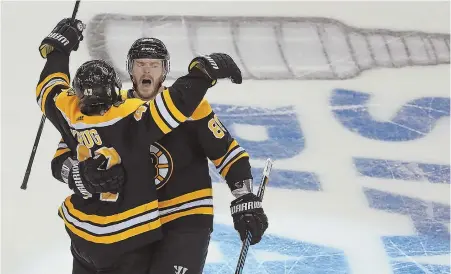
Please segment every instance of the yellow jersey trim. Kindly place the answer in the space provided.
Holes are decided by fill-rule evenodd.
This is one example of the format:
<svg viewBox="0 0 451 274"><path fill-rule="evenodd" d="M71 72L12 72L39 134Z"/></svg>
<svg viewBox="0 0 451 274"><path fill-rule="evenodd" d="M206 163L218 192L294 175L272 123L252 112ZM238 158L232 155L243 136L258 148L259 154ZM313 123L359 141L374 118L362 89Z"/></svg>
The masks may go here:
<svg viewBox="0 0 451 274"><path fill-rule="evenodd" d="M62 209L60 206L59 211L62 217L66 226L71 232L80 237L88 241L96 243L106 244L110 244L125 240L129 238L161 227L161 223L159 219L128 229L122 232L111 235L103 236L98 236L92 235L84 231L79 229L67 221L62 211Z"/></svg>
<svg viewBox="0 0 451 274"><path fill-rule="evenodd" d="M64 203L67 208L69 213L76 218L81 221L88 221L95 224L104 225L111 223L116 222L122 221L141 214L157 209L158 204L157 200L141 205L123 212L108 216L104 216L92 215L86 214L74 208L74 206L71 202L71 196L66 198Z"/></svg>
<svg viewBox="0 0 451 274"><path fill-rule="evenodd" d="M67 122L75 129L83 129L93 127L102 127L111 125L117 122L131 114L135 111L142 105L146 103L140 99L127 99L123 103L116 107L111 107L104 115L94 116L88 116L81 113L78 105L79 101L78 97L70 94L66 91L61 93L57 98L55 104L64 116Z"/></svg>
<svg viewBox="0 0 451 274"><path fill-rule="evenodd" d="M203 99L199 105L195 110L191 116L192 120L199 120L204 118L208 116L213 111L210 105L207 100Z"/></svg>

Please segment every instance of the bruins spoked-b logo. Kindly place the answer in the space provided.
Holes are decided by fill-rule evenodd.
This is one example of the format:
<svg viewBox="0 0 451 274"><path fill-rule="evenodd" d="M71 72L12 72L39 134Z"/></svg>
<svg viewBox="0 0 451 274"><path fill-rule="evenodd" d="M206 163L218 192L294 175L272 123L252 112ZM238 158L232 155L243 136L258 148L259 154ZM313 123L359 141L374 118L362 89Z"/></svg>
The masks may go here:
<svg viewBox="0 0 451 274"><path fill-rule="evenodd" d="M155 166L156 174L154 180L157 189L158 189L164 186L172 175L173 165L172 159L170 154L163 146L158 143L155 143L150 146L150 151L152 162Z"/></svg>

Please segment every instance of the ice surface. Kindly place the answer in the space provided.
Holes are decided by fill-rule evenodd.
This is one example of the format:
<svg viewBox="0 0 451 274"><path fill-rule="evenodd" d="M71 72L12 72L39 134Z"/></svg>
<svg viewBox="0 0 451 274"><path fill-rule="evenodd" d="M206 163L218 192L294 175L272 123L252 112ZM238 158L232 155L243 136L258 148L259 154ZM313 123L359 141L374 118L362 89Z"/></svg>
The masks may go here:
<svg viewBox="0 0 451 274"><path fill-rule="evenodd" d="M275 162L263 204L271 225L260 244L251 246L244 273L255 274L307 273L312 274L391 274L450 273L450 137L449 54L442 55L449 49L449 34L447 41L428 37L429 41L410 40L412 62L438 59L449 61L442 65L420 66L370 70L348 80L293 81L286 80L246 81L240 86L221 81L207 96L219 118L251 156L255 181L259 181L266 157L272 157ZM2 274L36 274L71 273L71 259L68 238L57 212L58 206L69 193L67 187L54 180L50 172L50 162L59 140L57 131L47 121L39 146L27 191L19 190L20 185L41 115L32 96L43 63L36 46L63 16L72 14L72 1L56 2L2 2L2 200ZM211 172L214 183L215 227L204 273L233 273L241 245L233 226L228 207L233 196L212 167ZM389 17L391 9L375 8L355 15L359 20L372 19L361 26L351 19L344 21L354 27L393 27L395 31L411 30L405 26L411 26L427 33L449 33L448 21L438 15L444 8L439 5L433 13L422 7L414 19ZM171 10L169 4L142 2L127 4L116 2L105 4L87 1L80 4L79 18L87 22L98 13L109 13L133 15L164 15L167 9L178 15L201 15L198 10L188 6ZM254 15L320 16L343 20L352 13L342 6L324 7L324 12L315 12L319 7L282 4L277 8L263 4L254 10L248 5L238 11L226 12L227 4L204 4L210 15L242 15L253 10ZM109 45L102 49L115 56L115 66L125 68L125 49L142 31L142 25L125 24L120 28L108 28ZM190 49L185 43L185 26L171 29L180 36L166 34L170 44L179 49L173 55L175 65L183 68ZM322 37L333 58L338 58L345 45L341 31L338 37L324 37L337 31L333 29L323 30ZM407 49L395 42L379 61L405 65ZM358 60L358 66L372 68L374 59L367 50L363 36L351 34L352 42L359 47L363 56ZM84 43L71 59L71 72L91 55ZM274 32L262 26L253 38L266 42L274 40ZM299 59L317 64L324 63L323 54L303 52ZM241 44L243 58L258 56L258 44ZM165 35L165 24L153 29L146 28L147 35ZM201 36L206 39L198 48L209 52L214 37ZM301 31L308 38L307 29L289 28L284 35L296 34L297 40ZM19 24L12 10L19 11L29 24ZM293 55L297 49L293 44L280 45ZM385 46L380 35L371 46ZM218 36L226 42L231 34L220 32ZM422 14L427 14L428 24L419 23ZM275 49L269 44L264 49L269 56ZM230 46L217 41L213 49ZM280 61L281 52L277 52L270 60ZM399 37L386 36L385 41L399 41ZM329 47L333 40L340 44L338 48ZM252 69L258 69L264 60L259 60ZM371 11L384 14L373 18ZM269 75L271 67L266 67L264 73ZM252 28L246 28L244 33L252 33ZM430 19L430 14L436 14L437 18Z"/></svg>

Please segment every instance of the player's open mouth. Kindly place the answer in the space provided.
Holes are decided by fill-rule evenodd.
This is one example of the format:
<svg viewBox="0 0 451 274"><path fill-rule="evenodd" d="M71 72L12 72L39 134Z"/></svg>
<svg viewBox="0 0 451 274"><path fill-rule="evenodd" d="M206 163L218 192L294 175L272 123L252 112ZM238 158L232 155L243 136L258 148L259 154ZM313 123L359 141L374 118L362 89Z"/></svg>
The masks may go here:
<svg viewBox="0 0 451 274"><path fill-rule="evenodd" d="M143 79L142 82L143 85L148 85L152 84L152 81L149 79Z"/></svg>

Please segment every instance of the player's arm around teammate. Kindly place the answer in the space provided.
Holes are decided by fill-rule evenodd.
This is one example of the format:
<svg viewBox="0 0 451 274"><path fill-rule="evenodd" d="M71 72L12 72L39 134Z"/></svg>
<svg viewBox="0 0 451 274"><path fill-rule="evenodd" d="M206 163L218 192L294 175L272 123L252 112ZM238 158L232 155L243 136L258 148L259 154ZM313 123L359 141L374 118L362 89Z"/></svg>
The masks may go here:
<svg viewBox="0 0 451 274"><path fill-rule="evenodd" d="M83 39L84 24L78 20L72 22L67 18L60 21L46 38L41 43L39 50L42 57L47 59L46 65L42 71L40 77L36 90L36 99L39 106L43 112L52 123L69 141L69 145L77 145L70 139L71 134L64 118L55 106L55 100L58 95L65 90L69 89L69 56L72 51L77 51L80 43ZM73 157L67 157L70 153L70 147L62 139L55 154L54 159L58 161L62 160L60 164L63 168L54 169L55 164L52 161L52 173L54 177L61 181L66 183L74 192L82 196L90 195L96 192L116 192L121 188L125 180L125 175L122 165L116 165L107 170L97 171L97 168L106 158L101 156L97 159L89 158L81 164ZM73 170L77 170L75 176L78 180L74 180Z"/></svg>
<svg viewBox="0 0 451 274"><path fill-rule="evenodd" d="M84 28L82 22L77 19L73 24L67 18L58 23L50 35L43 40L40 47L41 57L49 58L41 74L37 90L37 100L44 113L49 112L50 119L55 125L53 115L59 118L55 126L61 131L68 132L67 128L60 125L65 123L54 107L47 108L46 99L51 96L55 97L63 90L69 88L68 58L71 52L78 50L79 42L83 40L82 32ZM65 149L58 149L52 162L52 174L58 180L66 182L72 190L79 194L97 192L118 192L124 183L125 175L121 165L115 166L108 170L98 171L96 167L102 161L89 158L79 166L79 162L71 156L67 144L63 142L58 145ZM241 73L232 59L226 54L218 53L206 58L215 58L220 66L214 68L210 65L210 60L203 57L193 59L189 66L189 73L201 78L207 76L212 81L211 86L216 84L217 79L226 78L231 78L232 82L240 84L242 82ZM175 97L169 96L169 90L164 90L161 96L156 99L155 113L159 113L158 126L164 135L179 124L176 120L169 121L168 117L175 115L163 111L157 107L167 103L168 99L174 109L174 105L178 112L177 118L184 121L194 110L196 105L192 103L200 101L203 94L199 92ZM174 83L172 90L176 91L191 88L194 82L182 77ZM75 166L77 170L77 177L81 180L76 185L73 179L73 170ZM150 79L144 78L139 80L145 82ZM158 99L165 102L158 105ZM145 87L149 85L139 83ZM198 69L201 73L195 74ZM149 113L153 109L149 107ZM189 101L189 104L183 101Z"/></svg>

